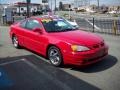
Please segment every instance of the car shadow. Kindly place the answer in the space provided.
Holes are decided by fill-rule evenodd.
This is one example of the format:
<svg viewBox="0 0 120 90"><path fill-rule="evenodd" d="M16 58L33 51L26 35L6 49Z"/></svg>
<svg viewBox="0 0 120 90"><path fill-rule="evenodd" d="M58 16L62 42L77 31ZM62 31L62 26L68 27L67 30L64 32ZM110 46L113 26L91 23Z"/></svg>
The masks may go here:
<svg viewBox="0 0 120 90"><path fill-rule="evenodd" d="M75 67L70 70L73 70L78 71L86 73L91 73L100 72L108 69L112 67L118 62L117 58L111 55L106 56L102 61L101 61L97 63L92 65L85 68L81 68Z"/></svg>
<svg viewBox="0 0 120 90"><path fill-rule="evenodd" d="M100 72L108 69L114 66L118 61L116 57L111 55L106 56L102 61L96 63L89 66L84 67L74 66L76 65L71 65L67 64L69 65L63 65L59 67L61 68L66 68L76 71L78 71L86 73L91 73ZM24 47L24 48L21 49L25 49L33 53L34 54L38 55L38 56L47 60L48 61L49 61L48 58L40 54L28 49Z"/></svg>

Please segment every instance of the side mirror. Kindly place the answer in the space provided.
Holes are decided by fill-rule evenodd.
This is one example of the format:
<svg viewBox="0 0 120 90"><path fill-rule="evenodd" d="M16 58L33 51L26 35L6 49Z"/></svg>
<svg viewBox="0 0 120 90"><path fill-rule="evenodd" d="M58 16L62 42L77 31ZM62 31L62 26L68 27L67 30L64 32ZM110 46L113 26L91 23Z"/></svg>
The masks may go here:
<svg viewBox="0 0 120 90"><path fill-rule="evenodd" d="M43 33L43 30L39 28L35 28L34 30L33 28L33 32L35 32L41 34Z"/></svg>

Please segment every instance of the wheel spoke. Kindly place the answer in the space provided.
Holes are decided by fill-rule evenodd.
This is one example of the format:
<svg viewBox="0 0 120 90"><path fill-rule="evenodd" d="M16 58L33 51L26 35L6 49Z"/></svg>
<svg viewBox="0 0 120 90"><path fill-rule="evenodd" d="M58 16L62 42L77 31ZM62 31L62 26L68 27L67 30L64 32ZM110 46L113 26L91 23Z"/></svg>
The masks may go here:
<svg viewBox="0 0 120 90"><path fill-rule="evenodd" d="M54 55L52 56L58 56L58 52L56 52L52 54Z"/></svg>

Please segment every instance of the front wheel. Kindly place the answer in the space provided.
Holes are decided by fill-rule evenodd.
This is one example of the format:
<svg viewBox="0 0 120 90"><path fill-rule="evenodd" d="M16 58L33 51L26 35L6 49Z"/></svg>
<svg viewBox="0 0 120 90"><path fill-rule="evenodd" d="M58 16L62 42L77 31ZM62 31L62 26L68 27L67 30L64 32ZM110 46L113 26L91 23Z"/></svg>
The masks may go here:
<svg viewBox="0 0 120 90"><path fill-rule="evenodd" d="M60 51L57 47L53 46L49 48L48 53L48 59L49 59L51 64L54 66L61 66L63 62L62 60L62 56Z"/></svg>

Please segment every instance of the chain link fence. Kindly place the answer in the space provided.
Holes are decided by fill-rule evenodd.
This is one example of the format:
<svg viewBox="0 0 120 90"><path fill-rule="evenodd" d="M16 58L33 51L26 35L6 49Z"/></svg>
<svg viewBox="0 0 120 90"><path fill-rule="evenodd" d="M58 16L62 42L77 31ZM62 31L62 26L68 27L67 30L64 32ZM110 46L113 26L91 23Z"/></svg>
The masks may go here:
<svg viewBox="0 0 120 90"><path fill-rule="evenodd" d="M5 16L3 16L2 19L2 24L4 25L8 24L9 25L13 23L18 22L27 18L26 16L13 16L11 21L7 21L7 17Z"/></svg>
<svg viewBox="0 0 120 90"><path fill-rule="evenodd" d="M76 14L73 10L70 14L73 20L75 20L79 26L81 30L84 30L94 32L106 33L111 34L120 35L120 17L117 17L107 16L107 14L101 15L97 15L83 14ZM57 14L66 18L67 18L69 17L69 13L64 11L59 11L61 12L57 12Z"/></svg>
<svg viewBox="0 0 120 90"><path fill-rule="evenodd" d="M80 29L88 31L97 32L104 33L113 34L120 35L120 19L116 19L108 18L110 19L105 18L101 18L87 17L78 17L80 18L75 18L76 21L80 28Z"/></svg>
<svg viewBox="0 0 120 90"><path fill-rule="evenodd" d="M3 13L1 9L0 10L0 26L2 23L2 13Z"/></svg>

